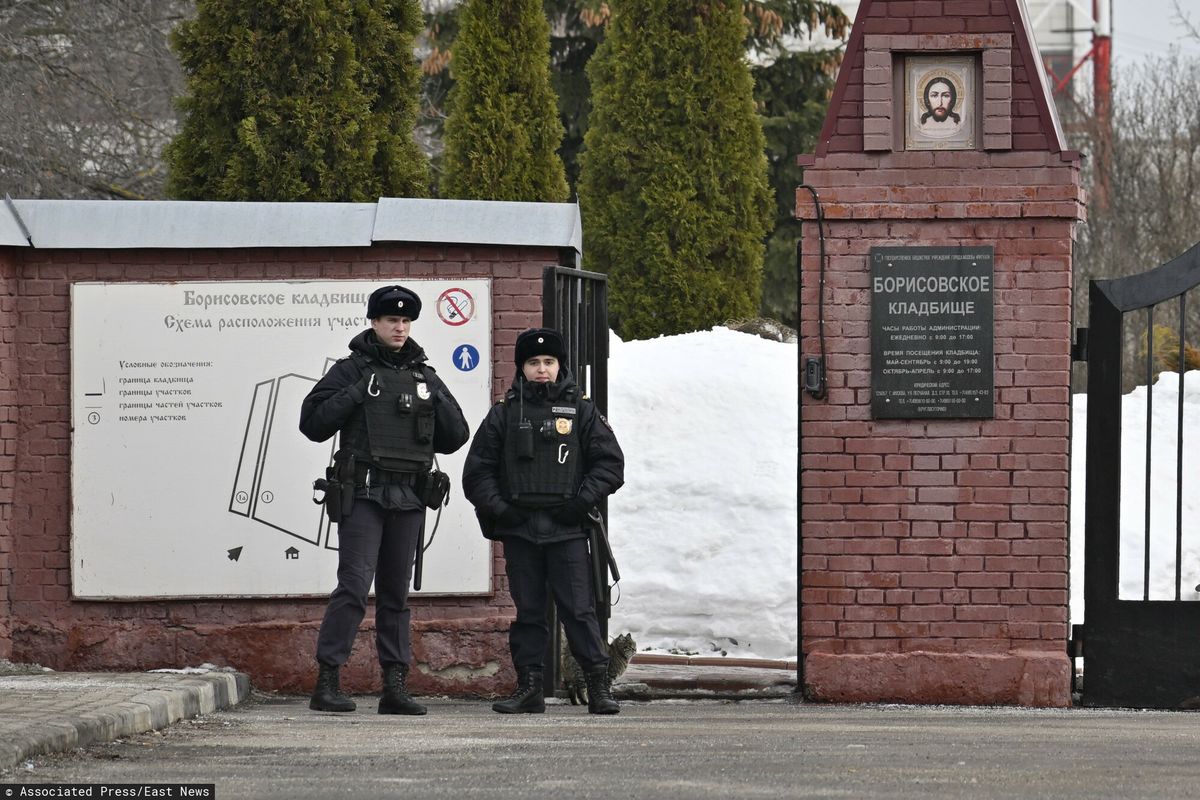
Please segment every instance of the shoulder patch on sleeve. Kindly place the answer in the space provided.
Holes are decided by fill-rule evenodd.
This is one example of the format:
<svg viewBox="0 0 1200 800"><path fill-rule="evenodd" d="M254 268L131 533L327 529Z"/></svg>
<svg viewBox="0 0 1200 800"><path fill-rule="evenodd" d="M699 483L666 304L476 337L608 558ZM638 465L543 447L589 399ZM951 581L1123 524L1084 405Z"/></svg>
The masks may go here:
<svg viewBox="0 0 1200 800"><path fill-rule="evenodd" d="M601 423L607 428L611 431L614 431L611 425L605 416L597 410L596 415Z"/></svg>

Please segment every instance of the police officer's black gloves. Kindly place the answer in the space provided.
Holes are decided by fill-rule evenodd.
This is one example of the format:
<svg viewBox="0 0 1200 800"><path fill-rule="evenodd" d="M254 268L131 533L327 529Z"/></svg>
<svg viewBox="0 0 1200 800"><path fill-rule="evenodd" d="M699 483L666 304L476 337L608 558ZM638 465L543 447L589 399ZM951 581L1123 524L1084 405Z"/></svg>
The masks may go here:
<svg viewBox="0 0 1200 800"><path fill-rule="evenodd" d="M508 504L496 518L496 524L501 527L511 528L519 525L525 522L529 519L529 512L525 509L514 505Z"/></svg>
<svg viewBox="0 0 1200 800"><path fill-rule="evenodd" d="M551 517L558 523L566 525L581 525L587 520L592 504L586 502L577 495L550 510Z"/></svg>

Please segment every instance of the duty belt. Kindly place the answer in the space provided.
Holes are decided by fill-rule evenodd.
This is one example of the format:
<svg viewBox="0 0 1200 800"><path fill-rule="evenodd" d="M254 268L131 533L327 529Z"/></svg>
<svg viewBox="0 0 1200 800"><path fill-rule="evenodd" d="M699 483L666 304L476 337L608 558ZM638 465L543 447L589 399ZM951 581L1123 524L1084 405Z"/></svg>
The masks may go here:
<svg viewBox="0 0 1200 800"><path fill-rule="evenodd" d="M416 473L409 473L384 470L369 464L358 464L355 471L355 483L366 487L388 485L406 485L410 486L416 483L417 477Z"/></svg>

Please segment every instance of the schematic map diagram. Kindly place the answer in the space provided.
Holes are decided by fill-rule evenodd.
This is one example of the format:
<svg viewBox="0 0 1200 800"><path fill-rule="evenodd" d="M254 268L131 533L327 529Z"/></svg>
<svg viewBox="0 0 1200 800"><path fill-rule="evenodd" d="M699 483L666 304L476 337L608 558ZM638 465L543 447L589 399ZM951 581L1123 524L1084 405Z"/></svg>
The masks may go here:
<svg viewBox="0 0 1200 800"><path fill-rule="evenodd" d="M314 448L297 433L298 412L304 398L317 382L314 378L291 373L255 384L228 510L310 544L336 550L336 541L331 542L331 524L322 506L313 505L311 489L313 480L323 475L336 449L336 435L328 450Z"/></svg>
<svg viewBox="0 0 1200 800"><path fill-rule="evenodd" d="M335 435L327 448L316 448L297 432L298 413L304 399L318 380L294 372L256 383L247 417L233 488L230 496L229 511L310 544L330 550L337 550L336 532L322 504L315 503L311 486L315 478L324 476L326 467L332 464L340 436ZM440 517L440 512L426 536L424 552L432 545ZM335 359L326 358L325 372L335 363Z"/></svg>

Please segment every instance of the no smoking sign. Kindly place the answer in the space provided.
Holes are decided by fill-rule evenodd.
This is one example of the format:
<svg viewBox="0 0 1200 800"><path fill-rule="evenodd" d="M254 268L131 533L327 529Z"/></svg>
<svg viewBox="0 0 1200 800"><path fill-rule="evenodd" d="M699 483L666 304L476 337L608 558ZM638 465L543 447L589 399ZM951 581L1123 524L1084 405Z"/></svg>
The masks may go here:
<svg viewBox="0 0 1200 800"><path fill-rule="evenodd" d="M469 321L475 315L475 303L471 294L462 288L452 288L442 292L437 301L437 312L441 320L450 326L460 326Z"/></svg>

